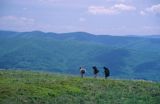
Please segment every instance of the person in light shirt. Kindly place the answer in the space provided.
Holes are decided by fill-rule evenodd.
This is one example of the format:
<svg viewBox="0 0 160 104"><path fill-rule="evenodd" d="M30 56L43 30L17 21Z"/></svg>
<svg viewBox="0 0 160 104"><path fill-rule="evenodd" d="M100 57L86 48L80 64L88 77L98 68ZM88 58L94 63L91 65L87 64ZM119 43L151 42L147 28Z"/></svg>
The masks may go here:
<svg viewBox="0 0 160 104"><path fill-rule="evenodd" d="M86 71L86 69L81 67L80 68L80 72L81 78L83 78Z"/></svg>

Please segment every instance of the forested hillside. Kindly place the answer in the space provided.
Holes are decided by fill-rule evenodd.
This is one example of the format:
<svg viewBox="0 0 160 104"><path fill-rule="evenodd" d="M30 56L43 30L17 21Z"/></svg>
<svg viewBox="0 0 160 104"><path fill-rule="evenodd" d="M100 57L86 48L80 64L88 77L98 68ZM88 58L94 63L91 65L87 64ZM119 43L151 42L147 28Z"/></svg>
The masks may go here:
<svg viewBox="0 0 160 104"><path fill-rule="evenodd" d="M4 31L0 31L0 68L7 69L19 69L40 70L58 72L64 73L75 74L79 74L79 67L84 66L87 70L87 75L92 75L92 66L95 65L100 69L100 76L104 73L102 67L106 66L110 68L111 74L112 77L132 79L142 79L160 81L160 38L157 36L144 36L140 37L134 36L119 36L99 35L95 35L83 32L63 33L59 34L55 33L46 33L38 31L28 32L20 32Z"/></svg>

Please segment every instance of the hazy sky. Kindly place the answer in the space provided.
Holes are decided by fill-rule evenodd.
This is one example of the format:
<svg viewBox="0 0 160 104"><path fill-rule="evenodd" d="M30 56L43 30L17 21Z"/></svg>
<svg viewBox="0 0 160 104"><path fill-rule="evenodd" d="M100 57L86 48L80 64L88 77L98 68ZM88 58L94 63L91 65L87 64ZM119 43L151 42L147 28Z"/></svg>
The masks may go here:
<svg viewBox="0 0 160 104"><path fill-rule="evenodd" d="M160 34L160 0L0 0L0 30L28 31L38 30L48 32L59 32L57 33L67 32L82 31L97 34L123 35L139 35Z"/></svg>

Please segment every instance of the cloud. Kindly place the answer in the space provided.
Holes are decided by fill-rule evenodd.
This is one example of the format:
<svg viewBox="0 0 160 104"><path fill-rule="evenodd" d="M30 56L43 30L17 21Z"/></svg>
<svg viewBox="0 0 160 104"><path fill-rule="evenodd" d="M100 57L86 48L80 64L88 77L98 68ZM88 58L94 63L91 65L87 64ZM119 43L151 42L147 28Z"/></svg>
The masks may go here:
<svg viewBox="0 0 160 104"><path fill-rule="evenodd" d="M132 11L136 10L136 7L128 5L122 4L116 4L112 6L107 8L103 6L92 6L88 7L88 12L95 15L98 14L113 15L118 14L122 12Z"/></svg>
<svg viewBox="0 0 160 104"><path fill-rule="evenodd" d="M126 0L105 0L108 2L122 2L120 3L125 2L126 2Z"/></svg>
<svg viewBox="0 0 160 104"><path fill-rule="evenodd" d="M28 9L26 8L22 8L24 11Z"/></svg>
<svg viewBox="0 0 160 104"><path fill-rule="evenodd" d="M5 24L9 24L22 25L33 25L35 21L34 19L25 17L9 16L1 16L0 19L1 22L0 25Z"/></svg>
<svg viewBox="0 0 160 104"><path fill-rule="evenodd" d="M160 13L160 4L156 4L158 5L153 5L149 8L146 8L146 11L152 13Z"/></svg>
<svg viewBox="0 0 160 104"><path fill-rule="evenodd" d="M49 31L53 31L54 28L56 30L58 26L53 25L46 23L41 23L41 21L36 21L35 19L26 17L22 17L10 15L8 16L0 16L0 28L1 30L5 30L8 29L6 30L21 31L29 31L38 30L47 32Z"/></svg>
<svg viewBox="0 0 160 104"><path fill-rule="evenodd" d="M140 11L141 16L142 15L146 15L147 14L143 11Z"/></svg>
<svg viewBox="0 0 160 104"><path fill-rule="evenodd" d="M142 29L142 31L146 33L147 35L147 33L154 34L159 34L160 32L160 26L143 26Z"/></svg>
<svg viewBox="0 0 160 104"><path fill-rule="evenodd" d="M32 18L23 17L13 16L9 15L11 16L1 16L0 19L0 28L3 29L18 30L16 29L21 30L27 30L33 28L33 27L35 24L35 20Z"/></svg>
<svg viewBox="0 0 160 104"><path fill-rule="evenodd" d="M86 19L82 17L81 18L80 16L79 21L82 22L86 21Z"/></svg>
<svg viewBox="0 0 160 104"><path fill-rule="evenodd" d="M37 1L44 2L53 3L58 1L60 0L39 0Z"/></svg>
<svg viewBox="0 0 160 104"><path fill-rule="evenodd" d="M60 3L65 4L69 2L70 3L75 1L73 0L36 0L41 3L51 4L49 5L54 4Z"/></svg>
<svg viewBox="0 0 160 104"><path fill-rule="evenodd" d="M142 15L145 15L149 13L152 14L160 14L160 4L155 4L157 5L152 5L152 6L147 8L142 11L140 11L141 16Z"/></svg>

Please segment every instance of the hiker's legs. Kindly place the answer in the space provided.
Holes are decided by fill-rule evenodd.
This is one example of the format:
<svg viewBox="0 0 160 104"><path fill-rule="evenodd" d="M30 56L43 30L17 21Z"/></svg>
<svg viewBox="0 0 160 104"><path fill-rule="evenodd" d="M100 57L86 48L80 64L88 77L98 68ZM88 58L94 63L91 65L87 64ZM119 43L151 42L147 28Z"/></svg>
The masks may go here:
<svg viewBox="0 0 160 104"><path fill-rule="evenodd" d="M83 74L81 72L81 78L83 78Z"/></svg>
<svg viewBox="0 0 160 104"><path fill-rule="evenodd" d="M97 76L97 74L95 74L94 78L98 77Z"/></svg>

